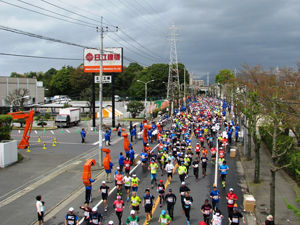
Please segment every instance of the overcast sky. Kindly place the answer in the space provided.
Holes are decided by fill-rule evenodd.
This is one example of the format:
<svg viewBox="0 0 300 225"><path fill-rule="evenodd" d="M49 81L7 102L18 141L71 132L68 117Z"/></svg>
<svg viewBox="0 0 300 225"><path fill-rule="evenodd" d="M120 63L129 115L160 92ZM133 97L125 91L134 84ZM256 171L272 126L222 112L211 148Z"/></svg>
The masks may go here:
<svg viewBox="0 0 300 225"><path fill-rule="evenodd" d="M212 75L222 68L238 69L244 62L253 65L260 64L266 67L274 66L293 66L299 61L300 47L300 0L294 0L175 0L44 0L2 0L10 3L67 20L73 18L83 25L79 25L44 16L6 4L0 0L0 25L6 26L41 35L92 47L99 47L99 35L94 27L100 22L100 16L104 16L104 22L113 26L108 26L112 31L116 25L121 29L117 32L110 32L105 34L104 47L124 47L124 56L129 58L143 65L150 65L154 63L168 63L170 47L169 39L170 35L170 26L174 23L177 27L177 47L178 61L184 63L190 72L194 72L196 77L208 71ZM80 48L33 38L0 30L0 53L6 53L42 56L71 58L82 59L84 49ZM51 67L60 68L64 65L78 66L82 61L45 60L4 56L0 56L0 76L8 76L12 72L46 71ZM64 11L48 4L44 1L52 3L71 12ZM43 8L68 17L66 18L40 9ZM41 8L37 8L24 4L28 2ZM125 64L130 63L125 60Z"/></svg>

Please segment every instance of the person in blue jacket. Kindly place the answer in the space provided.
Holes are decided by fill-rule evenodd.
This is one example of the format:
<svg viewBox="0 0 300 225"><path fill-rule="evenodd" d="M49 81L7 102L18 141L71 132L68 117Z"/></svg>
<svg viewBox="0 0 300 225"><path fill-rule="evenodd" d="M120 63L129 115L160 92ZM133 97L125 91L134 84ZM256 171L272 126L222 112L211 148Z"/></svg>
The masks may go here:
<svg viewBox="0 0 300 225"><path fill-rule="evenodd" d="M133 147L130 143L129 157L130 161L133 163L135 155L135 153L133 149Z"/></svg>
<svg viewBox="0 0 300 225"><path fill-rule="evenodd" d="M122 172L124 165L124 160L127 159L123 156L123 152L120 152L119 161L119 167Z"/></svg>
<svg viewBox="0 0 300 225"><path fill-rule="evenodd" d="M136 125L134 125L133 130L133 136L135 137L135 141L137 138L137 132Z"/></svg>
<svg viewBox="0 0 300 225"><path fill-rule="evenodd" d="M105 133L105 144L106 146L110 145L110 139L109 130L107 129Z"/></svg>
<svg viewBox="0 0 300 225"><path fill-rule="evenodd" d="M81 133L80 131L82 141L81 142L81 143L85 143L86 131L85 132L84 128L82 128Z"/></svg>
<svg viewBox="0 0 300 225"><path fill-rule="evenodd" d="M235 142L237 143L238 142L239 134L239 126L238 123L235 127Z"/></svg>
<svg viewBox="0 0 300 225"><path fill-rule="evenodd" d="M92 183L95 182L96 178L94 179L89 178L90 184L91 185L86 185L85 187L86 193L85 198L85 202L89 202L88 203L92 201L91 192L92 194Z"/></svg>

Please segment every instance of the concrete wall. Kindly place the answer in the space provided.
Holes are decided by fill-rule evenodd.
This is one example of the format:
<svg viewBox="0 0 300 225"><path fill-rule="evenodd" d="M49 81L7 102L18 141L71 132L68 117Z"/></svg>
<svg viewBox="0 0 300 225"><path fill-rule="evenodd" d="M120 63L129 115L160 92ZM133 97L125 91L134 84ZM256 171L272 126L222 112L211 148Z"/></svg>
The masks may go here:
<svg viewBox="0 0 300 225"><path fill-rule="evenodd" d="M35 101L34 103L39 103L44 102L44 88L41 83L42 82L37 82L37 80L33 78L18 78L4 77L0 77L0 105L3 106L9 106L5 103L5 99L8 94L19 88L25 88L29 90L30 94L29 93L30 98L30 102L33 103L33 98Z"/></svg>
<svg viewBox="0 0 300 225"><path fill-rule="evenodd" d="M17 161L18 159L17 141L16 140L12 140L14 141L11 141L0 143L0 167L3 168Z"/></svg>

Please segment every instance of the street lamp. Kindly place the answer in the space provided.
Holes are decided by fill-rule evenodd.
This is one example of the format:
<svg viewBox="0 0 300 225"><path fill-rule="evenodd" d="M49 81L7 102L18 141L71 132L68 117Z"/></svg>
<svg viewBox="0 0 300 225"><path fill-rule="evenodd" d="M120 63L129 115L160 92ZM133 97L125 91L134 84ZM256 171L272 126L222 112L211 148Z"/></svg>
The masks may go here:
<svg viewBox="0 0 300 225"><path fill-rule="evenodd" d="M145 97L144 108L145 106L144 111L144 117L146 117L146 109L147 95L147 84L151 82L154 82L156 80L151 80L147 82L141 81L142 80L137 80L137 82L143 83L145 86Z"/></svg>
<svg viewBox="0 0 300 225"><path fill-rule="evenodd" d="M23 96L12 100L10 104L10 112L13 112L13 103L18 100L23 99L28 99L31 97L29 96Z"/></svg>

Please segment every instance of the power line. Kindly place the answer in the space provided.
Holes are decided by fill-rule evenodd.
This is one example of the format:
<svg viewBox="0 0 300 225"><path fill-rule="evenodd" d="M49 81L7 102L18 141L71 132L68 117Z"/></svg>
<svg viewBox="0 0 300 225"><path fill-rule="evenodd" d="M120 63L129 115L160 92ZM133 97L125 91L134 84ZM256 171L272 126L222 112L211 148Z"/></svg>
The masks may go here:
<svg viewBox="0 0 300 225"><path fill-rule="evenodd" d="M10 32L27 36L36 38L50 41L59 43L73 46L83 48L93 48L91 47L90 47L74 43L53 38L40 35L24 31L17 29L12 28L0 25L0 30L2 30Z"/></svg>
<svg viewBox="0 0 300 225"><path fill-rule="evenodd" d="M81 61L84 59L70 58L54 57L48 57L40 56L28 55L20 54L6 53L0 52L0 55L9 56L20 57L33 58L44 59L63 60L67 60L76 61L81 60Z"/></svg>
<svg viewBox="0 0 300 225"><path fill-rule="evenodd" d="M13 6L19 8L29 11L42 15L48 17L56 19L62 21L78 25L91 28L96 29L94 28L96 27L92 26L85 24L81 23L68 20L62 18L47 14L31 9L24 7L22 7L22 6L7 2L3 0L0 0L0 2ZM72 19L75 20L77 19Z"/></svg>

